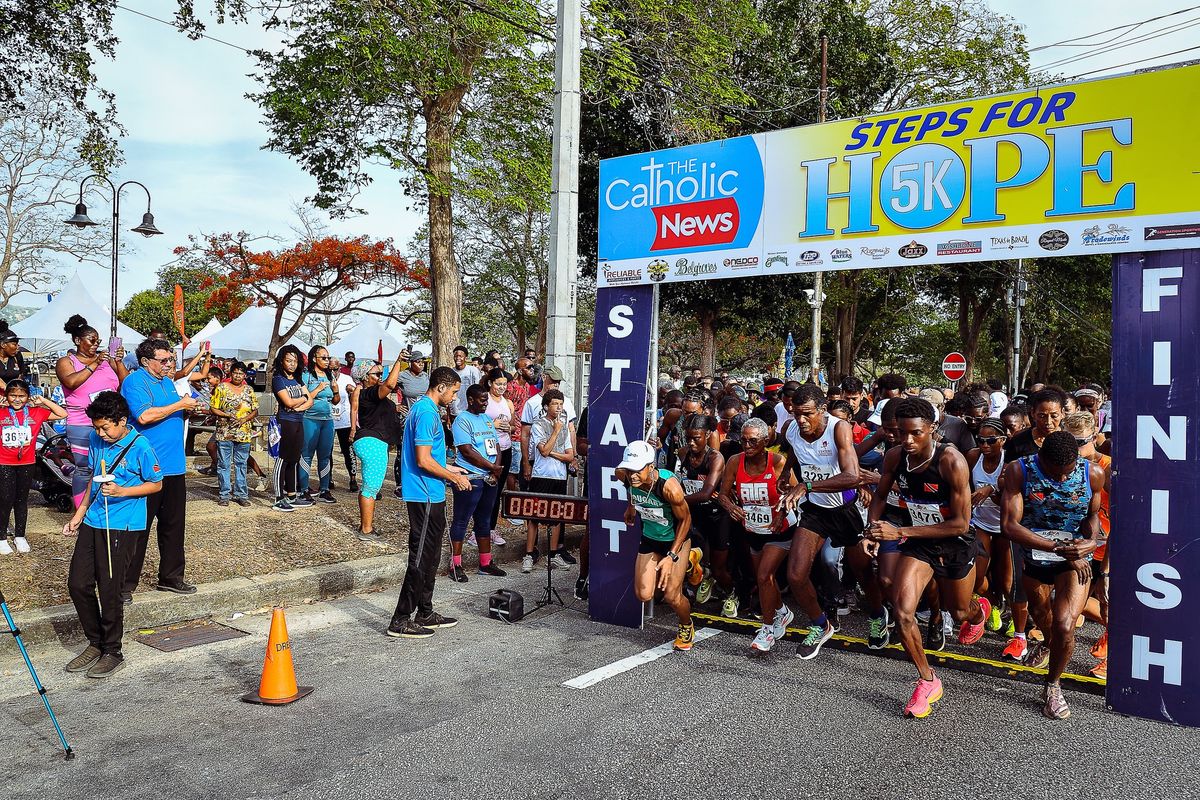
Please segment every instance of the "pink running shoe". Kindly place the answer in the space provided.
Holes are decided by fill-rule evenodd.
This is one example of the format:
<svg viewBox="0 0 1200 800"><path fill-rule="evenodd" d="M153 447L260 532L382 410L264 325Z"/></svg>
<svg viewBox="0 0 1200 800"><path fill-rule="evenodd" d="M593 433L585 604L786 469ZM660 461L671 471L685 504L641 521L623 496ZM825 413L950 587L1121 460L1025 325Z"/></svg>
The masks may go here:
<svg viewBox="0 0 1200 800"><path fill-rule="evenodd" d="M933 703L941 699L943 695L942 682L935 675L932 681L927 681L923 679L919 679L911 699L904 709L904 715L916 718L925 718L931 713Z"/></svg>
<svg viewBox="0 0 1200 800"><path fill-rule="evenodd" d="M985 597L979 597L978 600L982 613L981 621L977 624L972 623L968 620L964 620L960 627L958 638L960 644L969 645L976 643L981 639L984 633L987 619L991 612L991 602Z"/></svg>

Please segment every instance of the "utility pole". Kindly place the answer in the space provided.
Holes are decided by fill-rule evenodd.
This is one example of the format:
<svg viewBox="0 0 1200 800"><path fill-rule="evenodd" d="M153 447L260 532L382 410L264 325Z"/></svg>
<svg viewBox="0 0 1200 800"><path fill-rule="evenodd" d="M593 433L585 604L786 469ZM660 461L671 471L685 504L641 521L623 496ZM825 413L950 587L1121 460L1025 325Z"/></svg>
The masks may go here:
<svg viewBox="0 0 1200 800"><path fill-rule="evenodd" d="M1025 302L1024 297L1027 286L1023 278L1023 260L1017 259L1017 273L1014 294L1014 304L1015 308L1014 325L1013 356L1013 393L1015 394L1020 391L1021 379L1021 310Z"/></svg>
<svg viewBox="0 0 1200 800"><path fill-rule="evenodd" d="M556 364L564 373L562 389L566 397L573 398L576 385L576 297L578 261L578 191L579 161L581 0L558 0L555 74L554 131L552 162L552 199L547 297L548 307L546 365Z"/></svg>
<svg viewBox="0 0 1200 800"><path fill-rule="evenodd" d="M821 327L822 304L824 299L823 288L823 271L817 271L814 276L811 356L810 363L810 370L811 378L814 383L819 383L820 367ZM824 123L826 119L827 95L828 91L827 76L827 36L823 35L821 39L821 74L819 96L819 122Z"/></svg>

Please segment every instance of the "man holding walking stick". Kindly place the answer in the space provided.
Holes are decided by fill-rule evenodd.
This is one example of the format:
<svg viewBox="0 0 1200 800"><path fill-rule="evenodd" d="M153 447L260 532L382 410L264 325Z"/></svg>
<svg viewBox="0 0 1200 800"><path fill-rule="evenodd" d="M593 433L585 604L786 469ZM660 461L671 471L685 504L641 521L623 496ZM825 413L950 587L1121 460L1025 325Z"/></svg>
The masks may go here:
<svg viewBox="0 0 1200 800"><path fill-rule="evenodd" d="M124 604L121 593L130 559L139 539L146 534L146 498L162 490L162 471L149 440L128 425L130 410L124 398L114 391L101 392L85 411L95 428L91 436L88 463L106 465L69 522L63 527L63 534L77 537L68 577L68 590L90 645L66 666L67 672L86 672L88 677L104 679L123 666L122 646Z"/></svg>

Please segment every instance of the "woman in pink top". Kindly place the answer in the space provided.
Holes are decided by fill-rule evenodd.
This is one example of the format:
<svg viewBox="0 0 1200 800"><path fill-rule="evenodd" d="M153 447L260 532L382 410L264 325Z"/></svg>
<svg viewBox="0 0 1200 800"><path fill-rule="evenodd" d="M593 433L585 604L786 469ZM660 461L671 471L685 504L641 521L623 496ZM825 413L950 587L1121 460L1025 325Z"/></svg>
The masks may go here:
<svg viewBox="0 0 1200 800"><path fill-rule="evenodd" d="M93 473L88 457L92 424L85 411L94 397L103 391L117 391L128 372L123 363L124 349L118 350L114 357L110 357L107 351L100 348L100 334L81 316L76 314L71 317L63 327L76 347L56 363L56 374L63 389L67 414L67 434L76 468L72 474L72 492L77 507L87 490Z"/></svg>

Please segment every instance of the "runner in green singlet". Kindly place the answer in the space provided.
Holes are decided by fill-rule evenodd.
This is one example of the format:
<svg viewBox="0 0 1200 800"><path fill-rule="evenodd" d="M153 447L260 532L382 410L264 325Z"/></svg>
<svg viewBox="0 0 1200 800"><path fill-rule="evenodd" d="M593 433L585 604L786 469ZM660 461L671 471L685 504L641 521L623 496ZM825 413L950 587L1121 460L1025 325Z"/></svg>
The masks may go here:
<svg viewBox="0 0 1200 800"><path fill-rule="evenodd" d="M633 441L626 447L622 460L616 470L616 476L628 489L629 505L625 515L625 524L632 526L639 515L642 521L642 535L634 571L634 588L636 597L643 602L651 601L657 589L663 591L663 598L674 610L678 618L678 634L674 644L675 650L690 651L694 640L694 628L690 614L690 604L682 590L683 580L689 564L691 517L682 485L672 472L655 467L656 451L646 441Z"/></svg>

